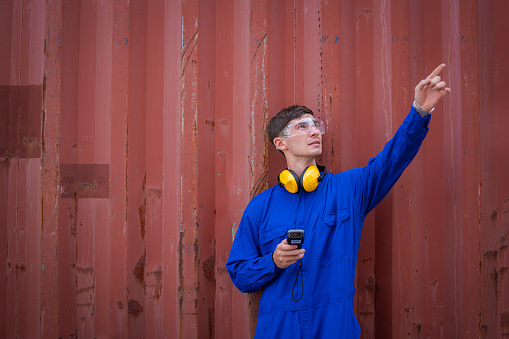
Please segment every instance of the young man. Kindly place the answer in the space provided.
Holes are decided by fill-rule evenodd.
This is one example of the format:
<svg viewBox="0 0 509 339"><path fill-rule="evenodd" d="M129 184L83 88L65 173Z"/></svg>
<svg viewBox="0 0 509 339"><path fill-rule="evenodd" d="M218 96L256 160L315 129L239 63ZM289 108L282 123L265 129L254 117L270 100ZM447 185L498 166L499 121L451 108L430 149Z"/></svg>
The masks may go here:
<svg viewBox="0 0 509 339"><path fill-rule="evenodd" d="M288 168L278 178L280 184L265 191L253 198L243 214L226 266L234 284L243 292L254 292L264 288L259 307L259 314L255 338L360 338L360 328L354 314L354 277L363 221L368 213L383 199L415 156L427 132L431 111L439 101L451 91L439 76L444 68L443 63L415 87L415 101L408 115L395 135L378 155L370 160L367 166L336 174L325 174L323 168L316 168L315 157L322 155L322 135L325 130L322 122L314 117L312 111L303 106L292 106L284 109L271 119L268 126L269 137L276 148L284 154ZM287 243L287 231L294 229L304 230L304 241L301 249Z"/></svg>

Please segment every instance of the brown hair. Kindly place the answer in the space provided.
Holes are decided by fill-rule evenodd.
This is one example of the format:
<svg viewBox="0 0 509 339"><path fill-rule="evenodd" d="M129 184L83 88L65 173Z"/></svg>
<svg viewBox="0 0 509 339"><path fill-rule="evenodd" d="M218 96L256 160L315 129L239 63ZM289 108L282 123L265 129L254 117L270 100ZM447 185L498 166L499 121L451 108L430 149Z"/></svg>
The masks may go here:
<svg viewBox="0 0 509 339"><path fill-rule="evenodd" d="M297 105L293 105L279 111L275 116L270 119L267 129L268 136L272 144L274 145L274 139L280 136L282 132L286 126L289 122L302 116L306 114L310 114L313 115L313 112L308 108L304 106Z"/></svg>

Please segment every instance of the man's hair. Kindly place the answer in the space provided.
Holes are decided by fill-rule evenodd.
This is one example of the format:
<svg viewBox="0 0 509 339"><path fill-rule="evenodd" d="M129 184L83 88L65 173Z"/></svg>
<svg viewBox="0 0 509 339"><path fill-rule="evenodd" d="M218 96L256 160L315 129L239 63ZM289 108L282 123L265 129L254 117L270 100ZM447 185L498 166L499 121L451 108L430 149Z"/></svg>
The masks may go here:
<svg viewBox="0 0 509 339"><path fill-rule="evenodd" d="M281 136L281 134L284 129L289 122L302 116L306 114L310 114L313 115L313 112L308 108L304 106L297 105L293 105L283 109L270 119L267 129L268 136L271 142L274 146L274 138Z"/></svg>

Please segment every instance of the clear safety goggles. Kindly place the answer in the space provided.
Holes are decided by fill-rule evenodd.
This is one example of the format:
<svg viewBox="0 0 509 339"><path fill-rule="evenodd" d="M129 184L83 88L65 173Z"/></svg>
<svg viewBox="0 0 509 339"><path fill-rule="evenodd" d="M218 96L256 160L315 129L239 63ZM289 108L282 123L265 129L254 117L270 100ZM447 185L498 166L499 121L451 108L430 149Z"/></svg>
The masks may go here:
<svg viewBox="0 0 509 339"><path fill-rule="evenodd" d="M282 136L287 137L291 137L305 135L309 134L312 128L315 128L319 130L321 134L325 134L325 126L322 120L318 118L305 118L300 120L289 123L282 131Z"/></svg>

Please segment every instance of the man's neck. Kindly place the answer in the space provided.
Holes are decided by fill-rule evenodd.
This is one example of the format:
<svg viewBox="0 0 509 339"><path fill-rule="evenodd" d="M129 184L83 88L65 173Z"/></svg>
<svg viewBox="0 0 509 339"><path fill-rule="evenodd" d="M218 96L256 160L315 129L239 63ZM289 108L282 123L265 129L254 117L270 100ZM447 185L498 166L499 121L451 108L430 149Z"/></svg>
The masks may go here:
<svg viewBox="0 0 509 339"><path fill-rule="evenodd" d="M287 168L293 171L296 175L300 177L302 173L307 167L312 166L316 166L316 162L314 158L310 158L312 159L296 159L292 161L287 161Z"/></svg>

